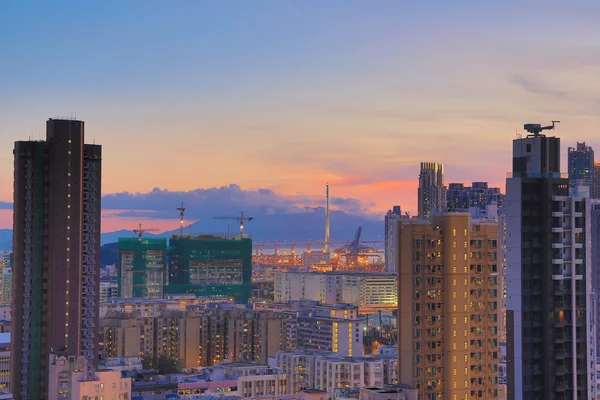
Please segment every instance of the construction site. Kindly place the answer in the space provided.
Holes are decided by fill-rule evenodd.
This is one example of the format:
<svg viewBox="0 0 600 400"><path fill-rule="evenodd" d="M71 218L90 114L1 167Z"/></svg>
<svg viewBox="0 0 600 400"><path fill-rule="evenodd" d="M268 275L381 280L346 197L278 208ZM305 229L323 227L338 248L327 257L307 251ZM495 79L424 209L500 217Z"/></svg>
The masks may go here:
<svg viewBox="0 0 600 400"><path fill-rule="evenodd" d="M229 225L227 235L222 235L224 239L248 239L246 243L252 243L252 282L273 281L275 272L326 272L330 271L365 272L384 272L384 263L383 240L362 240L362 227L358 226L354 234L353 240L331 240L331 233L329 184L325 186L325 209L324 236L322 240L308 241L252 242L244 231L244 224L253 220L252 216L245 216L243 211L234 215L224 216L214 216L213 219L238 221L239 229L239 234L233 237L229 231ZM180 206L175 209L179 211L180 221L179 234L173 235L174 243L181 239L188 239L203 235L193 235L189 224L189 233L184 232L184 218L186 209L182 202ZM144 233L156 231L156 229L143 228L141 224L133 232L137 235L140 242ZM165 283L170 280L168 275L164 277Z"/></svg>

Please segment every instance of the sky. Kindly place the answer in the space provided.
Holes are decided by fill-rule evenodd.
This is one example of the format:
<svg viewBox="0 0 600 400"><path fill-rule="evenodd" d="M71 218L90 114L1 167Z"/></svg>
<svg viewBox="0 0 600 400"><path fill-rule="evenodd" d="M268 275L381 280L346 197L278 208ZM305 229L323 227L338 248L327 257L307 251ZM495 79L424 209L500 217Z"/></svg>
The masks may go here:
<svg viewBox="0 0 600 400"><path fill-rule="evenodd" d="M524 124L562 120L555 133L561 137L564 158L568 147L580 140L600 149L598 130L600 126L600 2L429 1L425 2L340 0L287 2L275 0L237 1L60 1L0 2L0 228L11 227L13 141L43 138L47 118L73 115L86 122L86 141L103 145L104 232L152 218L160 229L174 228L180 198L190 201L189 210L223 201L206 193L222 193L242 209L250 196L267 210L275 200L287 212L322 203L325 183L329 182L339 210L378 217L395 203L414 213L420 160L445 163L446 182L487 181L502 188L511 164L511 143ZM157 193L168 193L169 206L154 203ZM173 208L171 217L163 211Z"/></svg>

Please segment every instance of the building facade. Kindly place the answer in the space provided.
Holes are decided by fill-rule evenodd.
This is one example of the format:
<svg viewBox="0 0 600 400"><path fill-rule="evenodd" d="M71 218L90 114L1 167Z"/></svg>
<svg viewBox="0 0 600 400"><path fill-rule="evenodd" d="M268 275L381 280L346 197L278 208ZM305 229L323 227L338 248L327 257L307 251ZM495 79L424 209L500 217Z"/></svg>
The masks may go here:
<svg viewBox="0 0 600 400"><path fill-rule="evenodd" d="M50 351L65 350L68 354L85 357L90 367L97 362L97 339L98 309L101 206L101 146L84 144L84 121L51 119L47 123L46 141L16 142L14 150L15 167L14 190L13 268L12 369L11 386L16 399L47 398Z"/></svg>
<svg viewBox="0 0 600 400"><path fill-rule="evenodd" d="M585 142L580 143L578 142L574 148L570 147L568 149L568 177L570 187L585 186L589 188L590 197L594 199L598 198L598 191L595 162L594 156L594 152L591 146L586 146Z"/></svg>
<svg viewBox="0 0 600 400"><path fill-rule="evenodd" d="M3 251L5 252L0 253L0 303L12 303L12 253L8 251Z"/></svg>
<svg viewBox="0 0 600 400"><path fill-rule="evenodd" d="M393 206L392 210L389 210L386 214L384 224L385 222L385 271L389 273L396 273L396 263L395 259L397 250L397 238L396 240L398 222L401 215L401 211L400 206Z"/></svg>
<svg viewBox="0 0 600 400"><path fill-rule="evenodd" d="M388 273L365 273L339 272L310 273L290 272L275 272L274 302L283 302L305 300L312 300L319 301L325 304L334 304L338 303L351 304L357 306L361 312L367 312L397 309L397 281L396 274Z"/></svg>
<svg viewBox="0 0 600 400"><path fill-rule="evenodd" d="M447 213L432 216L430 220L403 218L399 235L399 262L398 353L399 381L415 387L421 398L430 400L477 398L492 399L498 396L497 384L499 297L497 246L498 224L485 221L471 220L468 213Z"/></svg>
<svg viewBox="0 0 600 400"><path fill-rule="evenodd" d="M486 206L495 205L501 210L504 202L505 195L501 193L501 189L496 187L489 187L488 182L472 182L472 186L466 186L462 183L449 183L446 193L446 203L447 211L452 212L469 212L469 208L476 208L482 212L486 212Z"/></svg>
<svg viewBox="0 0 600 400"><path fill-rule="evenodd" d="M208 235L194 236L179 235L171 238L169 244L169 271L165 288L165 294L193 294L197 296L221 296L243 302L247 302L252 297L252 241L248 238L240 238L228 239L221 237Z"/></svg>
<svg viewBox="0 0 600 400"><path fill-rule="evenodd" d="M507 297L507 396L509 400L534 399L595 399L594 373L595 337L592 326L595 316L591 311L590 224L590 202L585 193L569 192L569 180L560 174L560 138L546 137L538 132L513 141L513 171L507 180L506 219L507 238L506 247L507 269L506 277Z"/></svg>
<svg viewBox="0 0 600 400"><path fill-rule="evenodd" d="M434 162L421 162L420 167L418 194L418 215L421 217L428 217L431 213L444 211L446 204L446 190L444 186L444 168L443 164Z"/></svg>
<svg viewBox="0 0 600 400"><path fill-rule="evenodd" d="M166 267L166 260L167 240L162 238L119 238L118 242L117 277L119 298L163 298L163 287L165 283Z"/></svg>

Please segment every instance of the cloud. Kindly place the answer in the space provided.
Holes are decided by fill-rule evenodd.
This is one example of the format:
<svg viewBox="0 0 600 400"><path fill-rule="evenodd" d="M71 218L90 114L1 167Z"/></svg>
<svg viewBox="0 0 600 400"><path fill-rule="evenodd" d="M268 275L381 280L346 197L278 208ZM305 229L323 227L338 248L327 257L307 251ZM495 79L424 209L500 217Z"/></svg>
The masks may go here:
<svg viewBox="0 0 600 400"><path fill-rule="evenodd" d="M311 211L306 208L321 206L322 202L321 197L303 195L293 196L281 195L270 189L265 188L253 189L243 189L238 185L231 185L204 189L200 188L188 191L173 191L156 188L146 193L136 193L122 192L103 196L103 209L115 217L139 217L161 219L172 219L178 217L179 213L177 209L183 201L185 209L185 219L211 218L215 216L237 215L243 210L246 215L257 215L297 214ZM331 204L334 209L352 214L371 214L375 204L371 202L363 202L357 199L331 197Z"/></svg>
<svg viewBox="0 0 600 400"><path fill-rule="evenodd" d="M550 85L540 82L534 80L526 77L522 75L515 74L510 77L509 82L517 86L530 93L535 94L544 95L556 98L562 99L567 96L567 92L562 90L558 90Z"/></svg>

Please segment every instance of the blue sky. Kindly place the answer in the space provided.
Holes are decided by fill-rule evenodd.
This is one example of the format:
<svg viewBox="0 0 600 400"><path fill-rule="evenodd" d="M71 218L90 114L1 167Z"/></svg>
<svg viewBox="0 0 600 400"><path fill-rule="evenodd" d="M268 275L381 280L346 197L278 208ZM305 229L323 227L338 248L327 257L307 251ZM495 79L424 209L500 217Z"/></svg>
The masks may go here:
<svg viewBox="0 0 600 400"><path fill-rule="evenodd" d="M86 122L87 139L104 145L104 193L148 192L155 188L173 191L188 191L239 184L244 190L271 189L284 198L320 198L325 181L340 198L356 198L378 213L397 203L414 208L419 160L445 162L448 181L486 180L501 186L510 167L510 141L525 122L563 121L558 131L565 148L579 140L599 147L600 31L600 3L433 1L423 2L365 1L110 1L0 2L0 119L0 201L11 201L13 141L42 136L46 118L75 115Z"/></svg>

